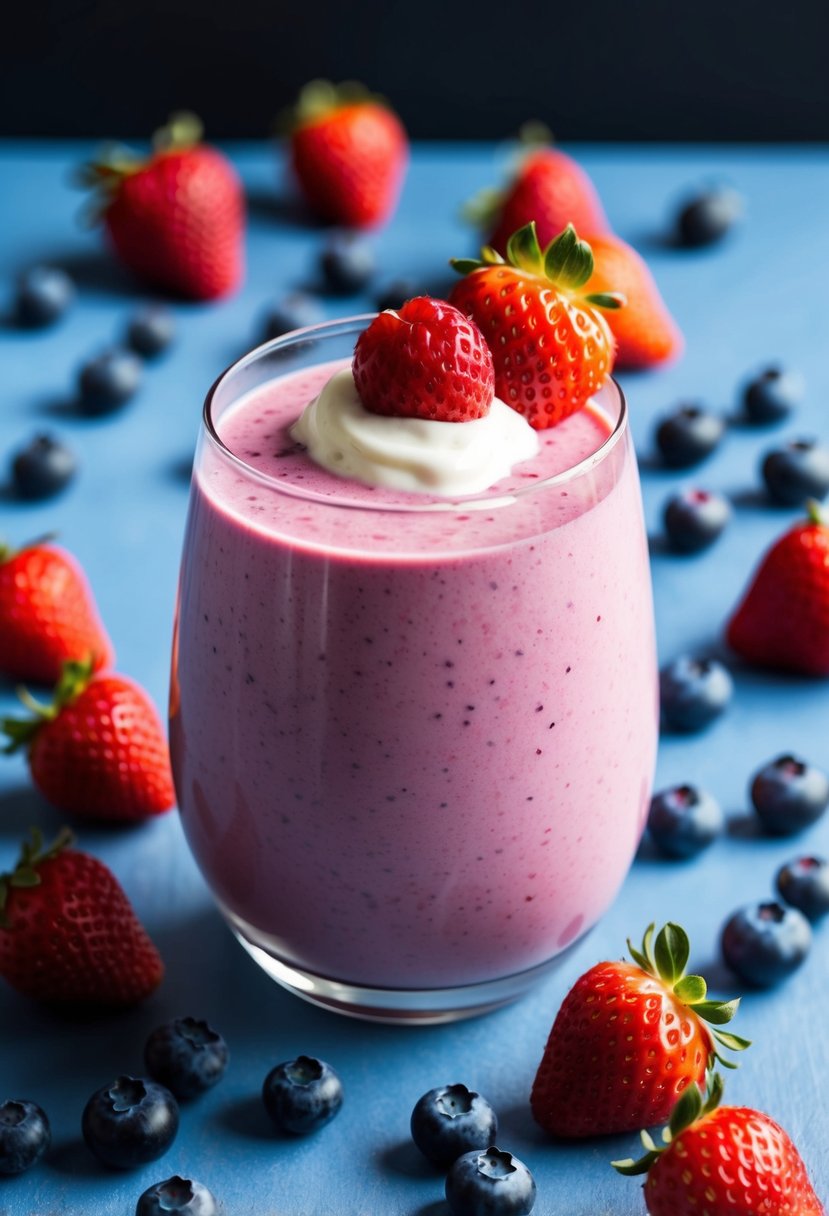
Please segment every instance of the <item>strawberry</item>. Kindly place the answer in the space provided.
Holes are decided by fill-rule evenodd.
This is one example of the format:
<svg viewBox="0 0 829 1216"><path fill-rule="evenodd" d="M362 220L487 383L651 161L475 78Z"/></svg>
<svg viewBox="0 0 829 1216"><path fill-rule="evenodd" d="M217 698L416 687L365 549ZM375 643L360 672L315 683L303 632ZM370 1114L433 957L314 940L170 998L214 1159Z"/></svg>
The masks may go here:
<svg viewBox="0 0 829 1216"><path fill-rule="evenodd" d="M68 813L88 818L118 822L132 822L169 810L175 800L167 746L157 712L145 691L134 682L118 674L93 674L89 662L68 662L56 687L53 704L44 707L24 693L21 697L36 716L27 720L5 719L1 726L9 741L4 750L8 754L26 746L33 782L50 803Z"/></svg>
<svg viewBox="0 0 829 1216"><path fill-rule="evenodd" d="M766 1114L750 1108L719 1106L724 1086L718 1073L714 1075L706 1102L695 1085L685 1092L674 1108L659 1148L648 1132L641 1132L646 1153L639 1161L627 1160L613 1162L614 1168L628 1176L648 1174L643 1189L647 1212L654 1216L824 1216L824 1209L812 1186L803 1160L787 1133Z"/></svg>
<svg viewBox="0 0 829 1216"><path fill-rule="evenodd" d="M492 234L488 244L504 256L510 236L521 227L535 220L540 244L546 245L570 223L580 232L595 234L609 232L609 226L596 189L585 170L562 150L547 146L534 148L523 160L514 178L504 191L485 191L469 205L468 214L478 223L490 226Z"/></svg>
<svg viewBox="0 0 829 1216"><path fill-rule="evenodd" d="M426 297L417 297L408 301L397 311L389 310L381 312L359 338L355 348L353 363L354 380L364 407L373 413L450 422L461 422L482 417L489 412L494 393L494 370L492 356L476 324L447 302Z"/></svg>
<svg viewBox="0 0 829 1216"><path fill-rule="evenodd" d="M31 842L24 842L15 870L0 875L0 975L19 992L33 998L58 1004L119 1007L131 1005L147 997L160 983L164 968L159 954L137 918L121 886L106 865L90 855L72 848L72 834L64 829L50 847L44 849L41 834L33 828Z"/></svg>
<svg viewBox="0 0 829 1216"><path fill-rule="evenodd" d="M114 148L81 171L80 183L97 188L97 210L101 211L110 240L122 262L148 284L187 298L205 300L223 296L238 287L243 274L244 199L241 184L229 160L217 150L200 142L202 130L200 122L192 115L173 115L168 126L156 133L152 155L144 161L126 149Z"/></svg>
<svg viewBox="0 0 829 1216"><path fill-rule="evenodd" d="M77 561L64 549L38 541L15 552L0 542L0 671L13 679L53 685L59 678L65 661L91 658L94 670L110 667L114 661L113 647L102 624L87 580Z"/></svg>
<svg viewBox="0 0 829 1216"><path fill-rule="evenodd" d="M829 526L824 522L816 505L811 505L808 520L785 533L763 557L743 598L727 625L726 637L731 648L748 662L764 667L815 676L829 676Z"/></svg>
<svg viewBox="0 0 829 1216"><path fill-rule="evenodd" d="M334 86L329 82L316 80L305 86L291 117L290 151L293 168L304 198L313 211L323 220L351 228L375 227L387 221L395 210L408 161L408 137L398 117L384 104L357 84Z"/></svg>
<svg viewBox="0 0 829 1216"><path fill-rule="evenodd" d="M620 368L644 368L670 360L681 354L684 344L681 332L666 306L648 267L638 253L621 239L611 234L588 236L594 259L594 270L584 289L590 292L603 293L612 290L623 292L628 306L608 316L608 323L617 342L616 364Z"/></svg>
<svg viewBox="0 0 829 1216"><path fill-rule="evenodd" d="M608 293L585 295L581 290L594 270L591 250L570 225L541 252L534 221L509 237L506 260L489 246L481 250L481 260L453 259L451 265L465 277L453 288L449 301L478 324L493 354L496 395L526 418L536 430L553 426L583 406L604 385L613 365L613 338L598 308L618 308L624 298Z"/></svg>
<svg viewBox="0 0 829 1216"><path fill-rule="evenodd" d="M579 1138L632 1130L666 1120L680 1093L704 1086L711 1058L716 1057L729 1067L734 1067L718 1055L718 1048L745 1049L749 1041L706 1025L722 1026L733 1018L740 1001L718 1002L706 999L706 982L698 975L685 975L690 943L681 927L668 923L654 939L654 925L649 926L640 951L627 942L633 962L613 961L599 963L583 975L567 995L552 1027L532 1089L531 1105L534 1118L547 1132L562 1138Z"/></svg>

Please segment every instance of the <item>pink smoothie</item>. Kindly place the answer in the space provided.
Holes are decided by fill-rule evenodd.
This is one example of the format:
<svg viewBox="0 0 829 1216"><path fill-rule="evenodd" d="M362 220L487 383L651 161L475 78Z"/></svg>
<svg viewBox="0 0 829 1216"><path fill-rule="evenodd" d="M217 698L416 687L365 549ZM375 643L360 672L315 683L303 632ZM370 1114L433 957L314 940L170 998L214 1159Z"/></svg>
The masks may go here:
<svg viewBox="0 0 829 1216"><path fill-rule="evenodd" d="M291 439L287 428L334 369L329 365L270 381L239 400L216 424L221 439L237 461L206 440L194 483L180 592L171 737L181 813L194 854L227 915L244 936L290 966L337 980L374 987L437 988L493 980L545 963L593 925L612 901L629 867L646 813L656 742L656 681L648 563L635 462L626 434L596 458L611 429L600 402L541 435L541 452L477 500L456 504L356 485L321 470ZM539 483L585 460L595 466L581 477L541 487Z"/></svg>

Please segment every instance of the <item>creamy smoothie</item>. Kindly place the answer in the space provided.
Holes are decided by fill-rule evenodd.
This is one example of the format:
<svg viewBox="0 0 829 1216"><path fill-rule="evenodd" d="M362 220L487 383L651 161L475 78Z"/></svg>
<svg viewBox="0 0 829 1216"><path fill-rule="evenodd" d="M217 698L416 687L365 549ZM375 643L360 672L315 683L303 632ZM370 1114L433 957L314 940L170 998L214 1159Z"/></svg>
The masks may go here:
<svg viewBox="0 0 829 1216"><path fill-rule="evenodd" d="M214 423L221 443L203 438L187 527L173 674L171 740L181 812L190 845L223 911L246 940L299 971L371 988L436 989L497 980L544 964L590 928L612 902L633 857L647 809L656 743L656 683L649 574L636 467L627 433L609 439L615 385L560 425L538 435L539 451L482 494L458 502L341 479L313 463L288 429L340 364L328 364L271 379L231 404ZM578 476L554 479L584 461Z"/></svg>

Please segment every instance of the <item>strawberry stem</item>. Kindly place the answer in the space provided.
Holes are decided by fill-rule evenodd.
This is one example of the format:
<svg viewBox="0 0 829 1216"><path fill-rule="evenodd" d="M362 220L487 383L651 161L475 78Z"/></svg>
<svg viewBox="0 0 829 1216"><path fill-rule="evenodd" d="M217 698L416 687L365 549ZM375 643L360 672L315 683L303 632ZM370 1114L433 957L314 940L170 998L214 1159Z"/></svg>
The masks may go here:
<svg viewBox="0 0 829 1216"><path fill-rule="evenodd" d="M0 873L0 927L7 928L9 923L5 914L10 890L36 887L42 880L36 868L44 861L53 859L62 851L74 843L74 836L70 829L65 827L60 830L50 846L44 849L42 832L36 827L31 827L31 840L24 840L21 845L20 854L14 869L9 872Z"/></svg>
<svg viewBox="0 0 829 1216"><path fill-rule="evenodd" d="M18 696L23 705L30 710L33 716L25 719L8 717L0 720L0 733L6 736L7 741L2 750L3 754L12 754L31 744L44 723L56 719L64 707L79 696L87 686L93 674L94 655L82 660L72 660L64 663L61 676L54 689L52 701L46 705L34 698L26 688L18 688Z"/></svg>
<svg viewBox="0 0 829 1216"><path fill-rule="evenodd" d="M700 1119L712 1113L720 1104L724 1090L724 1083L720 1074L715 1072L710 1078L705 1100L697 1085L689 1085L683 1092L671 1112L668 1125L661 1133L663 1144L659 1147L648 1132L644 1130L639 1134L646 1152L639 1160L629 1158L610 1162L614 1169L626 1176L646 1174L659 1157L682 1132Z"/></svg>
<svg viewBox="0 0 829 1216"><path fill-rule="evenodd" d="M807 515L810 523L820 526L827 526L827 520L820 503L814 499L809 499L807 503Z"/></svg>

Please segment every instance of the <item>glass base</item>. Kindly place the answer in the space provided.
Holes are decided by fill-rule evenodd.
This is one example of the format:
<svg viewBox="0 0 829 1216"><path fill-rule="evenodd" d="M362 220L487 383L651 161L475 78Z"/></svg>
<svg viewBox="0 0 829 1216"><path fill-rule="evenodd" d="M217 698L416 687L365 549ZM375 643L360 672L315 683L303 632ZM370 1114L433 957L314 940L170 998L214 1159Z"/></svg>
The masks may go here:
<svg viewBox="0 0 829 1216"><path fill-rule="evenodd" d="M553 957L534 967L506 977L484 982L448 988L406 989L376 988L350 984L313 973L283 961L257 940L256 932L225 909L221 909L237 939L258 965L276 982L305 1001L355 1019L388 1024L432 1025L451 1022L486 1014L516 1001L559 966L584 939L586 932Z"/></svg>

